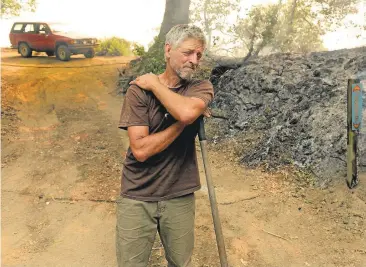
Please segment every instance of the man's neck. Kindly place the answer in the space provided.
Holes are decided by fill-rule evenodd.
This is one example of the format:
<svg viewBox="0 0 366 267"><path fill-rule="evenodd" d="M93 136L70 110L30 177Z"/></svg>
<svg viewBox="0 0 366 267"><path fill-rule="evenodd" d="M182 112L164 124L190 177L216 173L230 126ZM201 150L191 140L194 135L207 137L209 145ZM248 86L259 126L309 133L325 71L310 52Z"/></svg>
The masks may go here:
<svg viewBox="0 0 366 267"><path fill-rule="evenodd" d="M170 88L177 88L181 86L184 82L184 81L179 78L176 74L176 73L171 70L167 68L164 72L165 73L160 74L159 77L161 83Z"/></svg>

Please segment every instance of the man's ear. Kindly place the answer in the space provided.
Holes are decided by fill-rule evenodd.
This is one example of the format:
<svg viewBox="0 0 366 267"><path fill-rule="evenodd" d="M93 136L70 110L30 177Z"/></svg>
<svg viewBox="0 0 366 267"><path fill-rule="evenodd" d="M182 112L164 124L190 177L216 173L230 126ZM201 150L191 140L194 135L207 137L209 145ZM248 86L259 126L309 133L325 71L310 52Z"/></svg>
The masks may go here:
<svg viewBox="0 0 366 267"><path fill-rule="evenodd" d="M168 59L170 58L170 53L172 49L172 48L170 44L165 44L165 48L164 46L165 52L165 58Z"/></svg>

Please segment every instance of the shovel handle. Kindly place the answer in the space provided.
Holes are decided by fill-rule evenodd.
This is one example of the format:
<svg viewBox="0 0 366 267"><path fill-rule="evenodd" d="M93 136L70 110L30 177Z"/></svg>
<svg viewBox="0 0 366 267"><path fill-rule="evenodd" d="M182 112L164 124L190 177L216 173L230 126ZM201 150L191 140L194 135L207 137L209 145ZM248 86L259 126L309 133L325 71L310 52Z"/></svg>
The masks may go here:
<svg viewBox="0 0 366 267"><path fill-rule="evenodd" d="M207 140L206 139L205 129L204 125L203 116L199 117L199 128L198 133L199 141Z"/></svg>
<svg viewBox="0 0 366 267"><path fill-rule="evenodd" d="M205 171L206 178L209 197L214 226L215 233L219 255L221 267L228 267L228 264L223 235L217 204L214 186L212 181L212 177L211 170L208 158L207 147L207 142L205 132L203 117L199 117L199 129L198 134L200 142L203 162Z"/></svg>

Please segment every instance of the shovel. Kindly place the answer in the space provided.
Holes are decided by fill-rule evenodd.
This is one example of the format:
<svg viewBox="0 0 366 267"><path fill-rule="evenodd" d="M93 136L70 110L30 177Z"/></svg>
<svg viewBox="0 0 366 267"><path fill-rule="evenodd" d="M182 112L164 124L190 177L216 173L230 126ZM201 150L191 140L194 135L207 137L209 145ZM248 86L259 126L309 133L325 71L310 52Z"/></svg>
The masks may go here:
<svg viewBox="0 0 366 267"><path fill-rule="evenodd" d="M212 179L211 169L209 163L207 151L207 142L205 132L203 117L201 116L199 119L199 129L198 133L201 149L204 166L208 190L211 209L214 225L215 232L221 267L228 267L227 257L225 247L221 224L218 211L216 198L213 184Z"/></svg>

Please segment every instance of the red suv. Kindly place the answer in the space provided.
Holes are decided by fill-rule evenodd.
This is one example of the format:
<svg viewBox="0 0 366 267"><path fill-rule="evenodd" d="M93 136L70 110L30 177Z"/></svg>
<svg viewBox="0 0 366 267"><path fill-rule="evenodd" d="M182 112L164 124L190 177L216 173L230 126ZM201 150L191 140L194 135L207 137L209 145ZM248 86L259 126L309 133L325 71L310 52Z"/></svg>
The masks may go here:
<svg viewBox="0 0 366 267"><path fill-rule="evenodd" d="M95 48L99 45L96 38L83 38L77 35L73 34L69 31L65 29L64 24L51 24L40 22L15 22L9 35L10 41L13 48L18 49L18 52L24 57L32 57L32 51L41 52L46 52L47 56L52 56L56 54L57 58L63 61L69 61L71 55L82 54L87 58L93 58L95 55Z"/></svg>

